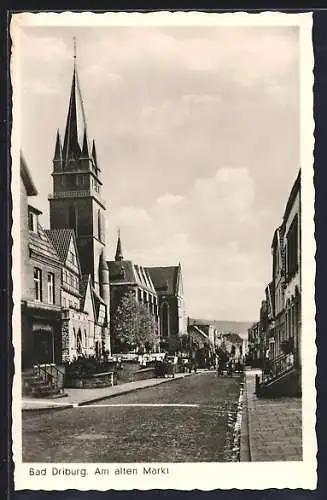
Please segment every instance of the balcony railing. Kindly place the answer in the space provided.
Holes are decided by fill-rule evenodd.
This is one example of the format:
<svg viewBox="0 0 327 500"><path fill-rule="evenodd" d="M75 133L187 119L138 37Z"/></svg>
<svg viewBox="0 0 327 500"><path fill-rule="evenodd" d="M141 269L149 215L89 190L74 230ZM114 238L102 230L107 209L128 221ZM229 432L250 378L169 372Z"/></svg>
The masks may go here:
<svg viewBox="0 0 327 500"><path fill-rule="evenodd" d="M96 190L92 188L87 188L89 189L80 190L66 191L62 191L51 193L47 196L49 200L53 199L72 198L81 198L90 197L90 196L94 197L104 206L106 206L105 200L103 198Z"/></svg>
<svg viewBox="0 0 327 500"><path fill-rule="evenodd" d="M268 383L272 380L280 376L290 370L295 366L295 358L293 354L281 354L274 359L269 361L264 371L263 376L263 382Z"/></svg>

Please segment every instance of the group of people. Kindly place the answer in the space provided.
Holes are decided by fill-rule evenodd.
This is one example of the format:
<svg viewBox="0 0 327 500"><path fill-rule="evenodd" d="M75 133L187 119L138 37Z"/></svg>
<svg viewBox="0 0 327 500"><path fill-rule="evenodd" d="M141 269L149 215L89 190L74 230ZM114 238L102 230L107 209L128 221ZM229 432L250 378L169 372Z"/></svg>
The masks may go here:
<svg viewBox="0 0 327 500"><path fill-rule="evenodd" d="M234 372L235 373L239 373L243 372L244 368L243 364L240 360L236 360L232 358L225 360L220 359L218 355L216 358L216 368L217 374L218 376L222 376L226 371L227 375L232 376Z"/></svg>

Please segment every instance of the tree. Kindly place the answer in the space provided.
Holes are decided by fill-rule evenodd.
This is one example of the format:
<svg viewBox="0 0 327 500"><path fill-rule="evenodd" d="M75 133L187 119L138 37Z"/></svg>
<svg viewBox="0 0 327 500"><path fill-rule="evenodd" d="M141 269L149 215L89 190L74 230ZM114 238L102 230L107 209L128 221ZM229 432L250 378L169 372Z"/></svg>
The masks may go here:
<svg viewBox="0 0 327 500"><path fill-rule="evenodd" d="M158 341L157 328L155 320L148 310L146 306L136 301L133 293L130 292L123 296L117 309L113 319L113 335L115 340L116 346L121 346L123 350L133 348L145 349L148 350L153 348Z"/></svg>
<svg viewBox="0 0 327 500"><path fill-rule="evenodd" d="M226 342L222 342L222 344L218 347L216 349L216 353L220 360L223 364L228 362L229 356L225 343Z"/></svg>

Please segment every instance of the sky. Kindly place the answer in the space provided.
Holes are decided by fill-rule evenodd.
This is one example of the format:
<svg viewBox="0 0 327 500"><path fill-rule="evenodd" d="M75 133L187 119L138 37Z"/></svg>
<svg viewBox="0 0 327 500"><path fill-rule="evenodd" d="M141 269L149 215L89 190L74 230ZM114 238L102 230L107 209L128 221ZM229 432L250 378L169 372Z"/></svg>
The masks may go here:
<svg viewBox="0 0 327 500"><path fill-rule="evenodd" d="M300 167L299 48L298 27L269 27L75 27L26 27L22 29L19 52L20 144L39 193L32 203L43 211L42 224L49 228L48 194L52 191L51 172L57 128L64 135L73 67L73 36L77 38L77 64L90 140L95 139L103 181L103 195L107 203L107 258L113 259L119 226L125 258L146 266L182 265L186 310L190 316L210 319L256 321L266 285L272 278L271 243L274 230L280 224L291 187Z"/></svg>

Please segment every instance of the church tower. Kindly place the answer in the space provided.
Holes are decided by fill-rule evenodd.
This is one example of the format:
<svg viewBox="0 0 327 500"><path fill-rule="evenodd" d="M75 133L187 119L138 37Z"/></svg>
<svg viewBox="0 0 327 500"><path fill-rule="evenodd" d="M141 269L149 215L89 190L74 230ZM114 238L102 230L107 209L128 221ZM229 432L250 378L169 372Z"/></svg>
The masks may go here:
<svg viewBox="0 0 327 500"><path fill-rule="evenodd" d="M104 267L105 257L105 203L102 197L102 187L101 172L98 162L95 141L90 146L82 97L79 83L76 60L76 49L74 43L74 60L72 80L69 104L63 144L58 130L57 134L53 162L53 193L49 196L50 208L50 229L58 229L65 228L74 229L77 243L82 274L91 276L95 292L101 296L103 289L101 282L102 277L107 278Z"/></svg>

